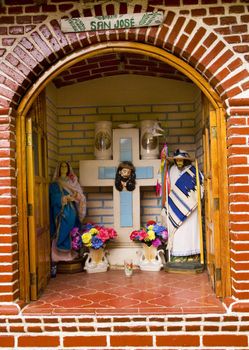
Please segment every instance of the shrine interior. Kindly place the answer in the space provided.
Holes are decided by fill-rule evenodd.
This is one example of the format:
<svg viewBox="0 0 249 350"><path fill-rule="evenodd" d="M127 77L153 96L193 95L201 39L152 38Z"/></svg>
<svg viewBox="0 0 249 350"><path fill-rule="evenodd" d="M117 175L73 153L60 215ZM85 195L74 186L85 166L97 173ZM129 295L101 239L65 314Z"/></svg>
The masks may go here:
<svg viewBox="0 0 249 350"><path fill-rule="evenodd" d="M47 158L48 181L51 181L56 165L60 161L69 161L75 172L79 177L79 162L83 160L94 160L94 143L95 123L99 121L111 121L113 129L120 128L120 125L128 123L133 128L140 128L142 120L156 120L164 130L163 135L159 136L159 149L158 160L160 156L160 151L166 141L170 155L178 148L184 149L194 158L198 158L199 168L203 172L203 152L201 120L203 111L201 90L188 78L172 67L164 63L151 58L127 53L121 55L115 54L92 58L81 62L63 72L47 85L45 90L46 102L46 127L48 147ZM109 226L113 226L114 221L113 188L109 186L104 187L82 186L87 200L87 210L85 222L92 222ZM140 186L140 220L142 226L149 220L160 220L161 200L156 194L155 186ZM109 273L123 267L118 264L110 267ZM203 207L202 214L202 220L204 229L205 212ZM75 276L71 275L66 277L75 281ZM48 285L55 283L56 279ZM35 164L39 161L35 158Z"/></svg>

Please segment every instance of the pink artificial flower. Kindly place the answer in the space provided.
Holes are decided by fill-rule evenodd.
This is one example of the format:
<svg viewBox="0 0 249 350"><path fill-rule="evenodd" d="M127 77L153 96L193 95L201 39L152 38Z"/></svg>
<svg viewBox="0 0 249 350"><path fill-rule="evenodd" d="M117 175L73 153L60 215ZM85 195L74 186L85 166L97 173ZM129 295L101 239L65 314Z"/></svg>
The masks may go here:
<svg viewBox="0 0 249 350"><path fill-rule="evenodd" d="M99 232L96 236L100 239L103 241L101 242L105 242L110 238L107 230L103 228L101 228L100 227Z"/></svg>
<svg viewBox="0 0 249 350"><path fill-rule="evenodd" d="M160 183L158 182L160 181L157 181L156 188L156 196L161 197L162 195L162 187Z"/></svg>
<svg viewBox="0 0 249 350"><path fill-rule="evenodd" d="M130 239L132 240L137 239L135 238L139 236L139 232L137 231L132 231L130 235Z"/></svg>
<svg viewBox="0 0 249 350"><path fill-rule="evenodd" d="M112 239L116 237L117 237L117 232L112 228L107 228L108 232L109 238Z"/></svg>
<svg viewBox="0 0 249 350"><path fill-rule="evenodd" d="M157 247L161 245L161 242L159 238L156 238L153 242L152 240L152 245L157 248Z"/></svg>
<svg viewBox="0 0 249 350"><path fill-rule="evenodd" d="M148 237L148 235L146 231L145 230L141 230L140 232L139 230L140 236L139 240L142 241L146 238Z"/></svg>
<svg viewBox="0 0 249 350"><path fill-rule="evenodd" d="M134 230L130 235L130 239L132 240L136 240L143 241L147 236L147 235L146 231L142 229L143 230Z"/></svg>

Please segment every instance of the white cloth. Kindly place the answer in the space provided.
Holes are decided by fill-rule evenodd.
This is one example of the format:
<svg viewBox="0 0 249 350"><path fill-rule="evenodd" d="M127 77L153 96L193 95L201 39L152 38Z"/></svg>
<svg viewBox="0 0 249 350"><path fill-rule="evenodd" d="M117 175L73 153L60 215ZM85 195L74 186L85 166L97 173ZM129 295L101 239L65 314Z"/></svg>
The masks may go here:
<svg viewBox="0 0 249 350"><path fill-rule="evenodd" d="M199 232L198 215L198 211L199 210L195 209L182 224L176 231L174 234L172 245L171 254L173 256L186 256L198 254L200 253L200 243Z"/></svg>
<svg viewBox="0 0 249 350"><path fill-rule="evenodd" d="M186 256L198 254L200 253L200 241L199 232L198 211L197 206L193 211L175 232L172 238L171 247L170 252L172 256ZM169 177L171 186L173 186L180 176L181 176L182 172L175 164L169 169ZM164 217L164 223L167 227L167 221Z"/></svg>

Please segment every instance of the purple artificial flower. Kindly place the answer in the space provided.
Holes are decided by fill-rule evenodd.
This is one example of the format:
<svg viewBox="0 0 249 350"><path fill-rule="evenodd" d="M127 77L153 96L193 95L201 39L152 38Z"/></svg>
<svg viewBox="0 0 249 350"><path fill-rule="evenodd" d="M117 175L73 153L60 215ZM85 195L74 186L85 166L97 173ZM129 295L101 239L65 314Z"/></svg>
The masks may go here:
<svg viewBox="0 0 249 350"><path fill-rule="evenodd" d="M80 232L79 233L79 229L78 227L74 227L71 231L70 233L72 240L71 245L72 243L72 249L76 251L79 251L82 247L83 246Z"/></svg>
<svg viewBox="0 0 249 350"><path fill-rule="evenodd" d="M71 231L70 234L72 238L76 237L79 233L79 228L78 227L74 227Z"/></svg>
<svg viewBox="0 0 249 350"><path fill-rule="evenodd" d="M161 242L159 238L156 238L156 239L152 241L152 245L157 248L157 247L161 245Z"/></svg>
<svg viewBox="0 0 249 350"><path fill-rule="evenodd" d="M168 232L169 231L165 230L161 232L161 237L165 240L169 239L168 238Z"/></svg>

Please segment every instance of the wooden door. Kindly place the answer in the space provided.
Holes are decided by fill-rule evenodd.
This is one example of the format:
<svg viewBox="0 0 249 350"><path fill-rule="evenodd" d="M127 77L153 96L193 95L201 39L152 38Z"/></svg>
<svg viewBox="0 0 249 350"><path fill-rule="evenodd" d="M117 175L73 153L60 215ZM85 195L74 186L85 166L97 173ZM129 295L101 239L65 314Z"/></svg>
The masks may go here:
<svg viewBox="0 0 249 350"><path fill-rule="evenodd" d="M205 196L205 231L206 253L206 258L207 268L211 282L217 296L221 296L221 275L220 246L220 223L219 200L219 179L218 162L219 158L218 153L217 122L217 111L213 110L208 101L204 98L203 109L203 116L202 120L203 136L204 162L204 174Z"/></svg>
<svg viewBox="0 0 249 350"><path fill-rule="evenodd" d="M26 122L27 146L27 170L28 204L28 218L29 240L30 272L31 300L36 300L41 292L47 285L50 275L50 245L49 222L49 207L48 190L49 182L48 177L47 154L46 118L45 93L42 93L32 106L28 114Z"/></svg>

